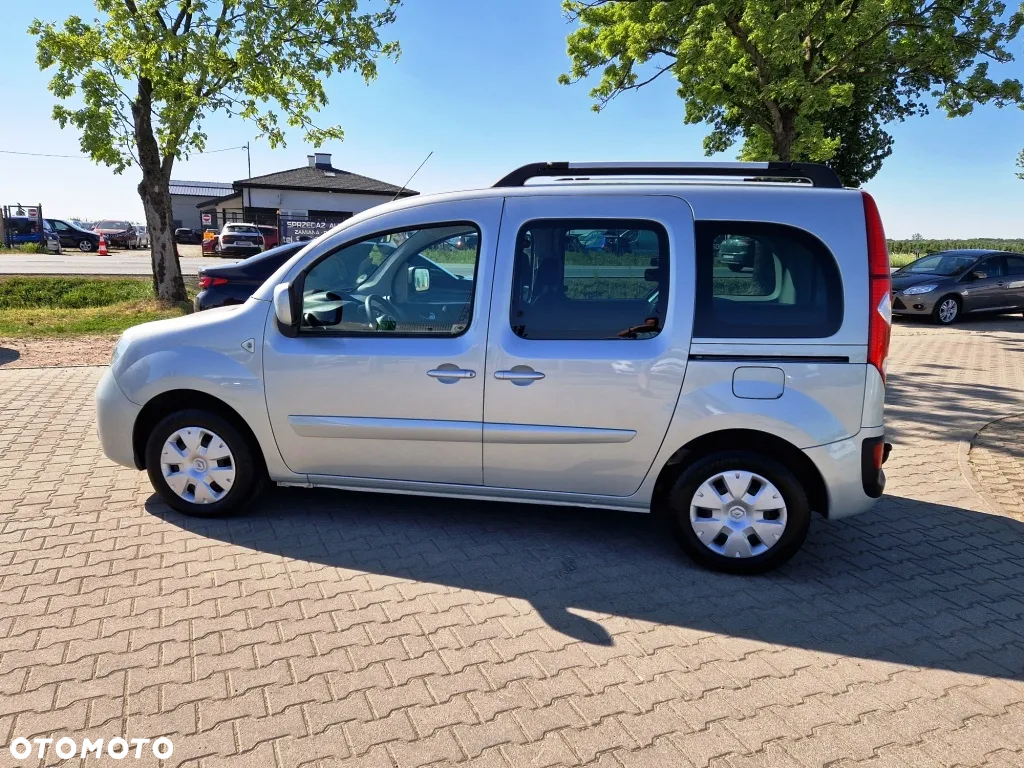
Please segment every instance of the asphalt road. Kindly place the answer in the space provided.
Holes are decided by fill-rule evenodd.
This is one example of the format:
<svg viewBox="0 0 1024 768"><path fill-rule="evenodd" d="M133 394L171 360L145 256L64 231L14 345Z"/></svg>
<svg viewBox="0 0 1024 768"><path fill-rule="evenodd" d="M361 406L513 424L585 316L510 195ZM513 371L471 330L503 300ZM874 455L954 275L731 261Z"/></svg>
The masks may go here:
<svg viewBox="0 0 1024 768"><path fill-rule="evenodd" d="M118 253L103 256L66 251L60 255L29 254L23 255L0 255L0 274L75 275L130 275L149 276L153 274L148 252ZM196 275L200 267L220 266L235 263L239 259L181 257L180 261L183 275Z"/></svg>

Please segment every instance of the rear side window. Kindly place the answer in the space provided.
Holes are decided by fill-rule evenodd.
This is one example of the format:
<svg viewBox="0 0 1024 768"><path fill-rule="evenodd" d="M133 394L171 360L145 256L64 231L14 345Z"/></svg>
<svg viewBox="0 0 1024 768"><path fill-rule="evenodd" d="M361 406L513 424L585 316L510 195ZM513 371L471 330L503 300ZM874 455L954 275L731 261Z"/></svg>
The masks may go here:
<svg viewBox="0 0 1024 768"><path fill-rule="evenodd" d="M829 249L817 238L803 230L783 225L751 222L702 221L696 223L697 292L694 336L702 338L825 338L837 332L843 319L843 289L838 267Z"/></svg>
<svg viewBox="0 0 1024 768"><path fill-rule="evenodd" d="M1007 274L1013 276L1024 276L1024 256L1006 256Z"/></svg>
<svg viewBox="0 0 1024 768"><path fill-rule="evenodd" d="M668 296L668 237L662 225L648 221L582 219L578 220L539 220L526 223L519 231L516 246L510 321L513 331L522 338L536 340L647 339L657 335L663 326Z"/></svg>

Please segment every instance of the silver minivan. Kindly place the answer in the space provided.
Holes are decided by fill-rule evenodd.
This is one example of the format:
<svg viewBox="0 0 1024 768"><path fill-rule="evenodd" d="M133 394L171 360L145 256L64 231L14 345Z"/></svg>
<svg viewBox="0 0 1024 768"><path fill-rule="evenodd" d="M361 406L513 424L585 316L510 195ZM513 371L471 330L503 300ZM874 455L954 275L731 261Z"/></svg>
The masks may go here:
<svg viewBox="0 0 1024 768"><path fill-rule="evenodd" d="M705 566L735 573L763 572L788 560L803 544L812 511L835 520L868 510L884 488L884 380L891 319L888 253L877 208L867 193L843 188L834 173L821 165L777 163L663 164L537 163L518 169L489 189L404 199L360 213L311 243L286 263L245 304L133 327L124 333L96 393L101 446L113 461L145 471L165 503L188 515L217 515L240 510L270 481L283 485L582 506L664 514L684 551ZM736 241L746 249L742 262L732 257Z"/></svg>

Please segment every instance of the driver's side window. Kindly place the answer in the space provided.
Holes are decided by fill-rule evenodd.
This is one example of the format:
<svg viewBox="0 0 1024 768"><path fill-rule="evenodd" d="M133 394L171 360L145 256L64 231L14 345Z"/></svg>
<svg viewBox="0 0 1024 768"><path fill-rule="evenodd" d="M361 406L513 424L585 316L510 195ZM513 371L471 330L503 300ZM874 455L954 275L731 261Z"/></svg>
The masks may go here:
<svg viewBox="0 0 1024 768"><path fill-rule="evenodd" d="M300 332L309 335L389 335L458 336L469 326L472 314L476 268L479 257L479 230L474 224L458 223L388 232L348 244L322 258L305 275L302 285L302 307Z"/></svg>

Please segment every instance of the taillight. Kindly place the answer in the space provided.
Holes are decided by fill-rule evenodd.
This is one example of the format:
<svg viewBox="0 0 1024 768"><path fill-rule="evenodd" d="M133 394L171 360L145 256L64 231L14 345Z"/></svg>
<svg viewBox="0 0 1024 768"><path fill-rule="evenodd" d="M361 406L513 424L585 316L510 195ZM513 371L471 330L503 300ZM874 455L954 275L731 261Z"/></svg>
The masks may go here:
<svg viewBox="0 0 1024 768"><path fill-rule="evenodd" d="M889 349L892 317L890 264L882 222L875 202L866 192L862 192L867 236L869 276L869 317L867 362L877 368L884 383L886 374L886 362Z"/></svg>
<svg viewBox="0 0 1024 768"><path fill-rule="evenodd" d="M199 275L199 285L200 289L206 289L215 286L223 285L228 283L227 278L217 277L213 277L205 275Z"/></svg>

